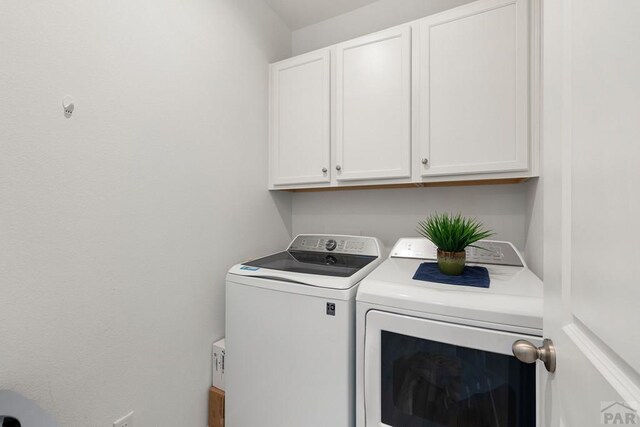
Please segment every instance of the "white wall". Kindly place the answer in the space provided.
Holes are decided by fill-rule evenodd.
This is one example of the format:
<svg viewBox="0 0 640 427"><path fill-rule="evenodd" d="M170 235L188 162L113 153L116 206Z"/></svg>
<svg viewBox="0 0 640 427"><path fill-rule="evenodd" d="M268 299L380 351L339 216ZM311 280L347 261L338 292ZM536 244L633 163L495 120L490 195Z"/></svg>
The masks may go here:
<svg viewBox="0 0 640 427"><path fill-rule="evenodd" d="M430 15L473 1L473 0L379 0L373 3L355 10L304 28L299 29L293 32L293 54L299 54L347 40L363 35Z"/></svg>
<svg viewBox="0 0 640 427"><path fill-rule="evenodd" d="M525 239L524 256L527 261L529 267L543 280L544 262L544 207L543 198L544 176L526 183L525 232Z"/></svg>
<svg viewBox="0 0 640 427"><path fill-rule="evenodd" d="M498 233L493 238L512 241L520 250L524 248L526 218L525 205L525 184L511 185L417 188L402 189L293 193L293 233L329 233L370 235L380 238L388 251L399 237L419 236L415 231L418 220L422 220L434 212L453 212L476 217L488 227Z"/></svg>
<svg viewBox="0 0 640 427"><path fill-rule="evenodd" d="M0 2L0 389L14 390L35 401L67 427L110 426L113 421L133 409L137 426L206 426L206 392L210 382L210 343L224 332L224 277L228 266L248 257L282 248L289 241L291 222L290 194L267 193L267 63L289 56L291 33L261 0L67 0ZM64 119L61 100L66 93L76 97L76 111L72 119Z"/></svg>

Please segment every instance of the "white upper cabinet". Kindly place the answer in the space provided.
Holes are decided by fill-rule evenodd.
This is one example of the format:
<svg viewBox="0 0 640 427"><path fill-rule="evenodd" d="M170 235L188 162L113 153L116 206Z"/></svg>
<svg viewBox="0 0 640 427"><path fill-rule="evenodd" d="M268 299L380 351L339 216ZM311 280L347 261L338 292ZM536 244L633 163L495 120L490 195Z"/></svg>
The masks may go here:
<svg viewBox="0 0 640 427"><path fill-rule="evenodd" d="M411 27L406 25L377 33L336 45L335 119L336 153L334 167L337 181L407 178L411 176Z"/></svg>
<svg viewBox="0 0 640 427"><path fill-rule="evenodd" d="M441 13L276 63L271 66L270 145L270 189L282 189L390 185L421 185L450 182L483 181L519 182L539 174L540 0L479 0Z"/></svg>
<svg viewBox="0 0 640 427"><path fill-rule="evenodd" d="M529 5L527 0L482 0L419 20L418 70L419 76L419 108L417 112L419 148L414 163L421 177L468 174L525 171L529 170Z"/></svg>
<svg viewBox="0 0 640 427"><path fill-rule="evenodd" d="M270 182L272 187L295 184L317 184L330 182L330 153L331 135L330 118L331 114L330 105L330 49L303 55L273 64L270 70Z"/></svg>

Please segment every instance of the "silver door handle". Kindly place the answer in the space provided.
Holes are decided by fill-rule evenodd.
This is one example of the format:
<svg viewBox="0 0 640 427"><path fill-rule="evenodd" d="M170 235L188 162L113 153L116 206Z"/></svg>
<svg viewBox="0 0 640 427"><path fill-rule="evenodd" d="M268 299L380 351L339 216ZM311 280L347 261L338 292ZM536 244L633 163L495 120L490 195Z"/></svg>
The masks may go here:
<svg viewBox="0 0 640 427"><path fill-rule="evenodd" d="M327 168L322 168L322 172L325 173L327 173Z"/></svg>
<svg viewBox="0 0 640 427"><path fill-rule="evenodd" d="M512 347L512 351L515 357L520 361L524 363L535 363L538 359L544 363L546 369L551 373L555 372L556 368L556 352L552 340L548 339L543 339L543 346L538 347L526 340L518 340L513 343Z"/></svg>
<svg viewBox="0 0 640 427"><path fill-rule="evenodd" d="M423 158L421 161L423 165L427 165L428 164L428 160L427 158Z"/></svg>
<svg viewBox="0 0 640 427"><path fill-rule="evenodd" d="M341 170L341 166L340 165L336 165L336 170L339 171Z"/></svg>

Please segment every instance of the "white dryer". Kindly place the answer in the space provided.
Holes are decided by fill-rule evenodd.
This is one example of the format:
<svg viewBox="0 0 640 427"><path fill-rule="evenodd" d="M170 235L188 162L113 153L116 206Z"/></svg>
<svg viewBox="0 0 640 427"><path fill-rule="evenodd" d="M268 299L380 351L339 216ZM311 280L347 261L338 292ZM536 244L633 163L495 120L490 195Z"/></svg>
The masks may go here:
<svg viewBox="0 0 640 427"><path fill-rule="evenodd" d="M532 427L540 424L537 418L538 412L540 367L519 362L512 354L512 345L516 340L525 339L539 346L542 342L542 282L529 269L513 245L507 242L483 241L479 243L485 250L471 248L467 252L468 263L487 267L491 286L484 288L454 285L414 280L413 276L421 263L436 260L436 248L429 240L422 238L405 238L398 241L385 261L361 283L357 297L357 427L495 426Z"/></svg>
<svg viewBox="0 0 640 427"><path fill-rule="evenodd" d="M381 245L377 238L354 236L298 235L287 250L232 267L227 275L226 292L226 364L225 368L226 406L225 415L227 427L351 427L355 424L355 297L358 285L381 261Z"/></svg>

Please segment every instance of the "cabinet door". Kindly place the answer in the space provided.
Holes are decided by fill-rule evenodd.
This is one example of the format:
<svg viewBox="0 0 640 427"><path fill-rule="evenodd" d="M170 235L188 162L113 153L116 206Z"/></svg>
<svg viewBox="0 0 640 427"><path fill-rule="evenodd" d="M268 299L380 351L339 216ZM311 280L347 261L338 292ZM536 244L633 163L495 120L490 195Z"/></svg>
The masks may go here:
<svg viewBox="0 0 640 427"><path fill-rule="evenodd" d="M529 159L528 99L529 51L528 20L528 0L482 0L424 19L419 22L419 124L420 155L415 164L422 176L519 171L528 169Z"/></svg>
<svg viewBox="0 0 640 427"><path fill-rule="evenodd" d="M340 44L336 47L336 168L338 181L395 178L410 178L411 121L410 116L411 86L411 27L403 26Z"/></svg>
<svg viewBox="0 0 640 427"><path fill-rule="evenodd" d="M272 185L280 185L326 183L330 183L330 49L300 56L271 65L270 158Z"/></svg>

